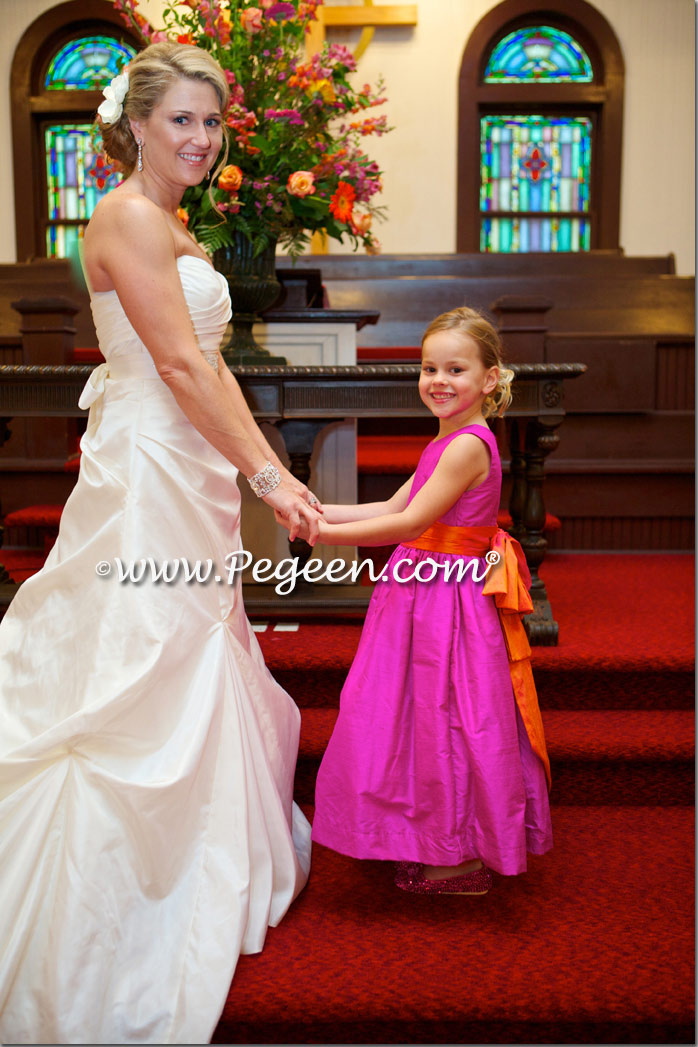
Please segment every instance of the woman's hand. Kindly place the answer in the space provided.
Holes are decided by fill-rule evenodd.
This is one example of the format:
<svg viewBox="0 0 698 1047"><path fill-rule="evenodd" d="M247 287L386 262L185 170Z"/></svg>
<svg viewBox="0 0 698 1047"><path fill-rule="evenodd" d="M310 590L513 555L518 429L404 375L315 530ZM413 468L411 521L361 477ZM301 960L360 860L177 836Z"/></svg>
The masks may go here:
<svg viewBox="0 0 698 1047"><path fill-rule="evenodd" d="M319 513L323 513L324 509L318 498L299 480L287 469L283 466L279 466L279 471L283 480L291 490L295 491L305 502Z"/></svg>
<svg viewBox="0 0 698 1047"><path fill-rule="evenodd" d="M318 538L318 522L321 518L320 513L299 495L296 489L291 489L284 476L282 483L262 499L267 504L274 510L276 520L284 525L289 531L289 540L293 541L297 537L301 537L312 546Z"/></svg>

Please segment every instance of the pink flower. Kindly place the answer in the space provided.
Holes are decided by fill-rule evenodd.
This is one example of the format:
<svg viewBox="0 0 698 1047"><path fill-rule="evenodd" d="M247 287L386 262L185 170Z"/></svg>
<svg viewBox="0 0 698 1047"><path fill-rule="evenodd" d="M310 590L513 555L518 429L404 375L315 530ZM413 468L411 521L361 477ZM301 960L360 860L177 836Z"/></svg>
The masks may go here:
<svg viewBox="0 0 698 1047"><path fill-rule="evenodd" d="M255 7L251 7L241 12L240 16L243 29L251 35L262 30L262 10Z"/></svg>
<svg viewBox="0 0 698 1047"><path fill-rule="evenodd" d="M168 42L169 38L167 33L163 31L155 31L150 38L150 43Z"/></svg>
<svg viewBox="0 0 698 1047"><path fill-rule="evenodd" d="M287 191L292 195L302 198L315 193L316 189L314 182L314 175L312 172L299 170L291 174L288 179L287 186Z"/></svg>
<svg viewBox="0 0 698 1047"><path fill-rule="evenodd" d="M280 0L272 5L267 7L267 17L276 21L289 20L294 19L296 12L294 7L291 3Z"/></svg>

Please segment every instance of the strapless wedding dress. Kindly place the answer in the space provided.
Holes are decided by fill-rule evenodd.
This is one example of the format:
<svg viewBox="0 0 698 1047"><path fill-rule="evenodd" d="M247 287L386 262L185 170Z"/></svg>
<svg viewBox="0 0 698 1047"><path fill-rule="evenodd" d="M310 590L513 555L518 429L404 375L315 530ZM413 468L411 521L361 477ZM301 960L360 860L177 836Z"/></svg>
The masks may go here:
<svg viewBox="0 0 698 1047"><path fill-rule="evenodd" d="M0 629L0 1041L16 1043L207 1043L224 1004L239 954L261 951L267 927L278 923L308 878L311 828L291 798L300 720L296 705L269 674L242 605L240 586L227 584L225 558L240 547L237 472L191 425L160 378L113 292L92 295L93 315L106 364L95 371L81 399L91 405L78 482L64 509L59 537L42 570L20 587ZM202 258L178 258L178 270L199 344L211 364L231 312L226 283ZM214 560L223 582L119 582L114 561Z"/></svg>

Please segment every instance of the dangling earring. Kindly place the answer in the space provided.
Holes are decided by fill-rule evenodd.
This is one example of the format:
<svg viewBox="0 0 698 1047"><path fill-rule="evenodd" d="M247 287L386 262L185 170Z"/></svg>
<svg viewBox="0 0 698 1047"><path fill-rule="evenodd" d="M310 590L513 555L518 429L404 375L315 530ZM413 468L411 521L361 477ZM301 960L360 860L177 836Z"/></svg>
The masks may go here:
<svg viewBox="0 0 698 1047"><path fill-rule="evenodd" d="M142 140L138 138L137 143L138 152L137 161L137 168L138 172L142 172L143 168L142 149Z"/></svg>
<svg viewBox="0 0 698 1047"><path fill-rule="evenodd" d="M211 169L209 169L207 173L207 178L209 178L210 180L211 174Z"/></svg>

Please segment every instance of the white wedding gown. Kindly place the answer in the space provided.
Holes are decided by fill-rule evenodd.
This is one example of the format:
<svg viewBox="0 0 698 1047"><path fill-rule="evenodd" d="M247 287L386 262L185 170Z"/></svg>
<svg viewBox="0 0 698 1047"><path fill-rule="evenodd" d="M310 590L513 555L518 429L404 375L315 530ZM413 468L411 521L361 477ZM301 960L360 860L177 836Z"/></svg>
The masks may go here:
<svg viewBox="0 0 698 1047"><path fill-rule="evenodd" d="M156 372L151 358L129 324L115 292L93 294L92 305L99 341L107 363L94 373L81 401L93 400L77 484L66 505L57 541L42 571L22 585L0 628L0 1041L15 1043L207 1043L222 1010L239 954L261 951L267 927L278 923L308 878L311 828L291 798L300 720L295 704L269 674L244 612L239 585L227 585L225 556L239 548L239 497L235 469L191 425ZM211 363L230 314L227 284L202 258L178 258L178 269L200 347ZM114 558L123 560L213 560L223 583L119 583ZM96 573L100 562L112 563L110 576Z"/></svg>

